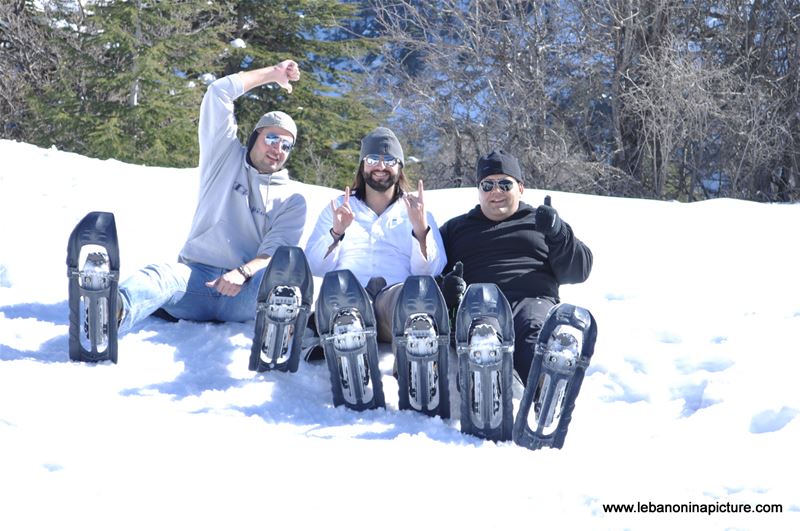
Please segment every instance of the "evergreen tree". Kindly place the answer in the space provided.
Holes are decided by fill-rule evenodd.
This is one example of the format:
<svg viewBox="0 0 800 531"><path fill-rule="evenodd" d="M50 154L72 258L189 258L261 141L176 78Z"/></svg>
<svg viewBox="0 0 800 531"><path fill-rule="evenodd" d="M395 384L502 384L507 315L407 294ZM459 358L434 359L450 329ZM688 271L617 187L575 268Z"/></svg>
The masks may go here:
<svg viewBox="0 0 800 531"><path fill-rule="evenodd" d="M298 124L299 132L298 144L288 164L294 178L306 182L342 188L351 183L357 166L361 139L380 119L375 96L362 89L362 77L355 59L375 47L371 41L345 30L342 24L358 14L357 5L333 0L292 0L267 4L257 0L244 0L238 3L238 27L235 35L246 43L247 48L235 50L229 58L223 74L273 64L288 58L297 60L303 74L291 95L271 87L263 87L241 101L237 109L241 135L246 136L264 111L281 110L291 115Z"/></svg>
<svg viewBox="0 0 800 531"><path fill-rule="evenodd" d="M204 88L189 79L207 70L222 50L218 36L229 26L223 5L205 0L164 0L158 3L135 0L130 2L100 1L91 6L92 11L78 12L66 5L50 13L49 26L61 36L69 62L60 66L56 81L33 97L30 129L39 129L38 142L102 158L115 158L133 163L179 167L195 165L197 161L196 128L198 110ZM66 46L70 42L77 42L77 46Z"/></svg>
<svg viewBox="0 0 800 531"><path fill-rule="evenodd" d="M48 0L35 9L37 16L28 18L32 26L50 43L42 70L49 73L45 83L30 79L25 85L27 106L18 136L27 141L102 158L113 158L133 163L187 168L197 164L198 152L196 129L200 103L210 79L238 71L262 67L290 58L298 62L304 75L291 95L267 85L237 101L237 116L243 143L262 112L281 109L294 117L300 129L299 142L288 164L294 178L308 182L343 187L351 181L358 162L359 139L377 123L374 98L363 91L356 58L373 47L371 41L345 29L342 23L357 14L358 3L344 3L337 0L290 0L266 3L262 1L163 0L158 2L103 0L82 3L71 0Z"/></svg>

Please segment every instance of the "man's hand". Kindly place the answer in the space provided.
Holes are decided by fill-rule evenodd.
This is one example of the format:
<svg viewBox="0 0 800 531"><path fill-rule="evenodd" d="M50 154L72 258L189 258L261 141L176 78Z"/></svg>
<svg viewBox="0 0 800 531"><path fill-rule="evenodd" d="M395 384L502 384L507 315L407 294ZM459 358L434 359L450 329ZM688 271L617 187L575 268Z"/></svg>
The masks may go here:
<svg viewBox="0 0 800 531"><path fill-rule="evenodd" d="M551 199L549 195L544 198L544 204L539 206L535 213L535 218L536 230L542 233L547 238L552 238L560 234L562 227L562 223L556 210L551 205Z"/></svg>
<svg viewBox="0 0 800 531"><path fill-rule="evenodd" d="M415 195L407 193L402 196L407 209L409 220L412 225L415 237L424 241L429 227L427 221L423 193L423 182L421 179L418 181L417 194Z"/></svg>
<svg viewBox="0 0 800 531"><path fill-rule="evenodd" d="M288 93L291 93L293 88L289 81L298 81L300 78L300 71L296 62L292 60L286 60L275 66L275 75L278 77L274 80L278 85L287 90Z"/></svg>
<svg viewBox="0 0 800 531"><path fill-rule="evenodd" d="M349 205L350 190L349 186L345 188L343 204L337 207L335 200L331 200L330 204L332 212L333 223L332 228L335 235L342 236L345 234L346 229L350 226L356 216Z"/></svg>
<svg viewBox="0 0 800 531"><path fill-rule="evenodd" d="M241 290L247 279L237 270L232 270L212 281L206 282L205 285L209 288L215 289L219 293L226 296L236 296Z"/></svg>
<svg viewBox="0 0 800 531"><path fill-rule="evenodd" d="M247 92L257 87L270 83L276 83L290 93L292 92L291 82L300 80L300 71L296 62L292 60L286 60L276 65L251 70L239 72L244 91Z"/></svg>

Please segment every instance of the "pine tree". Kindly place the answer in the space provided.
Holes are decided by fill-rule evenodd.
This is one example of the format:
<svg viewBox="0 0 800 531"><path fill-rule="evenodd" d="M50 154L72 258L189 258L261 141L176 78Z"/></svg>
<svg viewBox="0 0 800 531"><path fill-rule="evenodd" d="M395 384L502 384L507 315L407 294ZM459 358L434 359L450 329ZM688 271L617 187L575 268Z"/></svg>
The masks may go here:
<svg viewBox="0 0 800 531"><path fill-rule="evenodd" d="M202 0L121 1L105 0L83 4L68 0L43 1L45 11L37 18L40 31L48 35L53 69L49 82L29 85L28 110L23 136L25 140L101 158L113 158L132 163L186 168L198 164L197 128L198 109L210 74L212 78L273 64L290 57L298 62L304 75L291 95L273 86L261 87L237 101L237 116L243 143L262 113L280 109L294 116L300 130L298 144L288 164L294 178L308 182L340 187L350 183L358 163L359 139L376 124L377 107L363 90L356 58L369 50L373 43L344 29L342 22L357 15L358 3L344 3L337 0L293 0L270 2L247 0L225 2ZM243 40L245 47L233 46L234 38Z"/></svg>
<svg viewBox="0 0 800 531"><path fill-rule="evenodd" d="M49 25L58 29L65 43L76 34L79 47L65 47L71 62L60 66L57 81L32 98L33 119L42 132L37 137L42 142L101 158L115 158L133 163L179 167L195 165L198 157L196 134L197 114L204 87L190 80L193 74L206 71L223 50L217 35L229 27L222 4L200 0L146 2L135 0L130 2L105 1L91 5L92 11L81 12L77 21L75 12L65 9L51 15ZM55 16L63 16L70 24L61 24Z"/></svg>
<svg viewBox="0 0 800 531"><path fill-rule="evenodd" d="M376 111L375 97L365 91L355 59L375 47L371 41L346 31L342 25L347 19L358 15L357 5L331 0L294 0L266 3L255 0L245 0L238 3L238 27L236 33L248 46L232 53L223 74L273 64L288 58L297 60L303 74L291 95L272 87L260 88L239 104L237 116L242 134L247 135L262 113L271 110L281 110L293 116L299 127L298 144L288 163L293 178L307 182L342 188L351 183L357 166L361 138L375 126L381 115Z"/></svg>

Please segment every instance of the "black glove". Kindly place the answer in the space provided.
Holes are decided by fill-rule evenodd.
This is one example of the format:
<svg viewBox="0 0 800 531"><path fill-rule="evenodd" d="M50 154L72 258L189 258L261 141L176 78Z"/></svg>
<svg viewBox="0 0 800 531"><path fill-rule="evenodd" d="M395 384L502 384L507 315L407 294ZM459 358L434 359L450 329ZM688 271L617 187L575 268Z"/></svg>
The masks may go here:
<svg viewBox="0 0 800 531"><path fill-rule="evenodd" d="M454 266L453 270L444 276L441 280L440 287L448 309L451 310L457 309L464 294L467 288L467 285L463 278L463 263L459 261Z"/></svg>
<svg viewBox="0 0 800 531"><path fill-rule="evenodd" d="M556 210L551 205L551 199L549 195L545 197L544 204L539 206L535 213L535 218L536 230L542 233L547 238L551 239L559 235L562 229L562 222Z"/></svg>

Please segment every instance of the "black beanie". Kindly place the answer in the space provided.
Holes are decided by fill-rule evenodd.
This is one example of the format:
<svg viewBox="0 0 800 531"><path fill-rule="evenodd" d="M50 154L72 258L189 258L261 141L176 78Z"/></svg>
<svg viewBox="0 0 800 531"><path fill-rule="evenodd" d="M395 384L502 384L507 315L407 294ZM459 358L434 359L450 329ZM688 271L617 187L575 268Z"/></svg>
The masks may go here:
<svg viewBox="0 0 800 531"><path fill-rule="evenodd" d="M360 158L363 159L368 155L389 155L394 157L399 160L401 166L404 166L404 153L399 141L395 135L390 129L383 127L378 127L362 139L361 143Z"/></svg>
<svg viewBox="0 0 800 531"><path fill-rule="evenodd" d="M521 170L517 159L512 155L507 153L503 150L495 150L487 155L478 158L476 174L478 183L484 178L490 175L501 174L507 175L514 178L519 182L524 183Z"/></svg>

